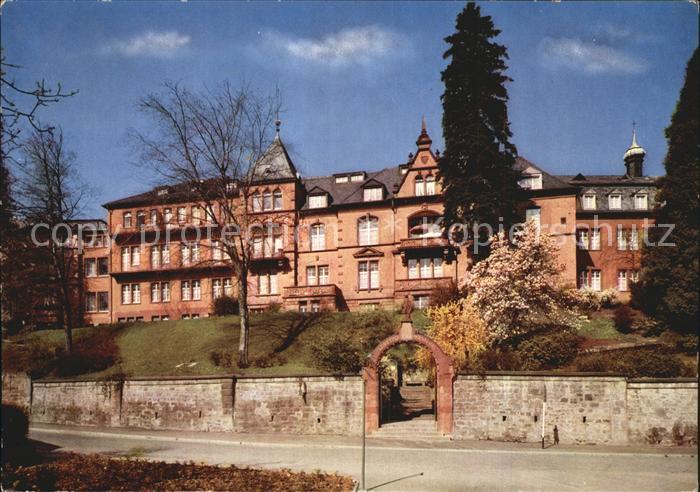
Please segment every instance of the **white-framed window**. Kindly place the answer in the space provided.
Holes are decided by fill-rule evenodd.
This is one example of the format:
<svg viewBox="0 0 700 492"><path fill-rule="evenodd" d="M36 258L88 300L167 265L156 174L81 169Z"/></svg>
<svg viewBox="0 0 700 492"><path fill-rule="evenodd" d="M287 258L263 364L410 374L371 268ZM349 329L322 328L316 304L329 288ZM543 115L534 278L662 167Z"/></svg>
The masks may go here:
<svg viewBox="0 0 700 492"><path fill-rule="evenodd" d="M201 280L192 280L192 300L201 300Z"/></svg>
<svg viewBox="0 0 700 492"><path fill-rule="evenodd" d="M216 261L218 261L222 260L222 253L221 245L220 241L216 240L214 240L211 247L212 249L212 259Z"/></svg>
<svg viewBox="0 0 700 492"><path fill-rule="evenodd" d="M325 226L322 224L315 224L311 226L310 236L311 234L311 251L317 251L323 250L326 248L325 239Z"/></svg>
<svg viewBox="0 0 700 492"><path fill-rule="evenodd" d="M586 229L577 229L577 245L579 249L584 250L589 250L589 231Z"/></svg>
<svg viewBox="0 0 700 492"><path fill-rule="evenodd" d="M595 210L596 208L596 195L592 193L588 193L583 195L583 209L588 210Z"/></svg>
<svg viewBox="0 0 700 492"><path fill-rule="evenodd" d="M263 193L263 210L266 211L272 210L273 206L272 199L272 194L269 190L265 190Z"/></svg>
<svg viewBox="0 0 700 492"><path fill-rule="evenodd" d="M97 292L87 292L85 298L85 308L86 312L97 312Z"/></svg>
<svg viewBox="0 0 700 492"><path fill-rule="evenodd" d="M109 258L107 257L102 257L97 259L97 272L98 276L105 276L109 275Z"/></svg>
<svg viewBox="0 0 700 492"><path fill-rule="evenodd" d="M189 281L185 280L184 280L182 281L181 282L181 300L183 301L187 301L191 300L191 285Z"/></svg>
<svg viewBox="0 0 700 492"><path fill-rule="evenodd" d="M365 174L363 173L359 174L355 174L350 176L350 181L353 182L360 182L364 181L365 177Z"/></svg>
<svg viewBox="0 0 700 492"><path fill-rule="evenodd" d="M542 174L539 173L535 174L525 174L519 182L520 187L524 189L538 190L542 188Z"/></svg>
<svg viewBox="0 0 700 492"><path fill-rule="evenodd" d="M222 297L223 293L223 285L222 279L218 278L214 278L216 279L212 279L212 295L214 299L216 299Z"/></svg>
<svg viewBox="0 0 700 492"><path fill-rule="evenodd" d="M192 220L195 225L199 225L201 224L203 219L202 214L202 207L198 205L195 205L191 207Z"/></svg>
<svg viewBox="0 0 700 492"><path fill-rule="evenodd" d="M425 184L426 192L425 194L431 196L436 194L436 187L435 182L436 184L435 177L431 174L426 176L425 180Z"/></svg>
<svg viewBox="0 0 700 492"><path fill-rule="evenodd" d="M159 303L161 300L161 294L160 285L158 282L155 282L151 283L151 303Z"/></svg>
<svg viewBox="0 0 700 492"><path fill-rule="evenodd" d="M121 261L122 271L126 271L129 270L129 267L131 263L131 253L130 255L131 250L130 247L122 247L121 250Z"/></svg>
<svg viewBox="0 0 700 492"><path fill-rule="evenodd" d="M419 259L411 258L407 260L408 276L409 279L426 278L438 278L443 276L443 260L439 257L435 257L431 258L421 258Z"/></svg>
<svg viewBox="0 0 700 492"><path fill-rule="evenodd" d="M423 177L421 175L417 175L415 179L415 196L424 196L425 194L425 189Z"/></svg>
<svg viewBox="0 0 700 492"><path fill-rule="evenodd" d="M589 285L588 272L584 270L583 270L579 272L579 288L581 289L585 289L589 288Z"/></svg>
<svg viewBox="0 0 700 492"><path fill-rule="evenodd" d="M177 222L180 224L184 224L186 221L186 207L178 207L177 210Z"/></svg>
<svg viewBox="0 0 700 492"><path fill-rule="evenodd" d="M172 208L165 208L163 214L166 227L171 227L172 225L173 217Z"/></svg>
<svg viewBox="0 0 700 492"><path fill-rule="evenodd" d="M618 210L622 209L622 195L618 193L614 193L609 195L608 200L608 208L611 210Z"/></svg>
<svg viewBox="0 0 700 492"><path fill-rule="evenodd" d="M162 282L160 283L161 289L161 302L169 302L170 300L170 282ZM162 318L165 319L167 318Z"/></svg>
<svg viewBox="0 0 700 492"><path fill-rule="evenodd" d="M594 228L590 230L590 249L593 250L600 250L601 244L600 229L598 228Z"/></svg>
<svg viewBox="0 0 700 492"><path fill-rule="evenodd" d="M200 260L200 246L198 242L190 245L191 255L191 259L194 264Z"/></svg>
<svg viewBox="0 0 700 492"><path fill-rule="evenodd" d="M631 284L637 283L639 280L639 271L637 270L628 270L627 273L628 278L628 282Z"/></svg>
<svg viewBox="0 0 700 492"><path fill-rule="evenodd" d="M617 289L620 291L626 291L628 290L628 286L627 271L625 270L619 270L618 272L618 276Z"/></svg>
<svg viewBox="0 0 700 492"><path fill-rule="evenodd" d="M123 284L121 287L121 303L124 304L131 304L131 285L129 284Z"/></svg>
<svg viewBox="0 0 700 492"><path fill-rule="evenodd" d="M305 313L308 312L308 305L307 301L299 301L298 307L298 311L301 313Z"/></svg>
<svg viewBox="0 0 700 492"><path fill-rule="evenodd" d="M165 243L163 244L162 244L160 248L161 258L161 264L170 264L170 253L169 244Z"/></svg>
<svg viewBox="0 0 700 492"><path fill-rule="evenodd" d="M335 179L335 183L347 183L349 180L348 176L336 176Z"/></svg>
<svg viewBox="0 0 700 492"><path fill-rule="evenodd" d="M639 249L639 234L637 228L633 226L634 227L630 230L629 239L629 249L635 251Z"/></svg>
<svg viewBox="0 0 700 492"><path fill-rule="evenodd" d="M638 193L634 195L634 206L636 210L647 210L648 208L648 195L645 193Z"/></svg>
<svg viewBox="0 0 700 492"><path fill-rule="evenodd" d="M414 307L417 309L423 309L428 307L429 305L429 296L427 295L414 295L413 298L414 303Z"/></svg>
<svg viewBox="0 0 700 492"><path fill-rule="evenodd" d="M155 226L157 225L158 221L158 211L155 209L151 209L150 212L150 225Z"/></svg>
<svg viewBox="0 0 700 492"><path fill-rule="evenodd" d="M442 236L441 218L439 216L429 215L421 215L419 216L411 217L408 222L409 234L409 238L438 238Z"/></svg>
<svg viewBox="0 0 700 492"><path fill-rule="evenodd" d="M541 210L538 206L537 208L530 208L526 209L526 221L533 221L535 224L538 231L540 230L541 216Z"/></svg>
<svg viewBox="0 0 700 492"><path fill-rule="evenodd" d="M372 216L366 216L358 219L358 241L360 246L373 245L378 244L379 240L379 219Z"/></svg>
<svg viewBox="0 0 700 492"><path fill-rule="evenodd" d="M278 276L276 271L270 271L266 272L261 272L258 276L258 295L275 295L279 294L278 283Z"/></svg>
<svg viewBox="0 0 700 492"><path fill-rule="evenodd" d="M318 300L311 300L310 304L311 306L311 311L312 313L316 313L320 312L320 301Z"/></svg>
<svg viewBox="0 0 700 492"><path fill-rule="evenodd" d="M229 297L233 297L233 283L231 278L224 278L223 280L224 294L225 295Z"/></svg>
<svg viewBox="0 0 700 492"><path fill-rule="evenodd" d="M97 293L97 308L99 312L109 312L109 292L105 291L101 291Z"/></svg>
<svg viewBox="0 0 700 492"><path fill-rule="evenodd" d="M267 258L282 254L284 248L282 230L280 227L274 226L271 228L266 228L263 236L259 233L253 237L253 255L258 258L263 257Z"/></svg>
<svg viewBox="0 0 700 492"><path fill-rule="evenodd" d="M159 245L155 245L150 247L150 258L151 268L156 268L160 267L160 257L161 259L160 247Z"/></svg>
<svg viewBox="0 0 700 492"><path fill-rule="evenodd" d="M365 290L378 289L380 285L379 282L379 260L371 260L369 261L362 261L358 263L358 270L359 290Z"/></svg>
<svg viewBox="0 0 700 492"><path fill-rule="evenodd" d="M591 277L590 284L590 288L595 291L600 291L601 289L601 271L599 270L591 270L590 273Z"/></svg>
<svg viewBox="0 0 700 492"><path fill-rule="evenodd" d="M364 201L377 201L383 199L383 188L379 187L369 187L364 189Z"/></svg>
<svg viewBox="0 0 700 492"><path fill-rule="evenodd" d="M329 281L329 265L321 265L319 266L307 266L306 271L306 277L307 285L328 285Z"/></svg>
<svg viewBox="0 0 700 492"><path fill-rule="evenodd" d="M309 195L309 208L315 209L316 208L323 208L327 207L327 194L321 194L317 195Z"/></svg>
<svg viewBox="0 0 700 492"><path fill-rule="evenodd" d="M628 231L624 229L620 228L618 228L617 233L617 249L620 250L627 250L628 248Z"/></svg>
<svg viewBox="0 0 700 492"><path fill-rule="evenodd" d="M132 305L133 304L140 304L141 300L141 297L140 284L131 284Z"/></svg>
<svg viewBox="0 0 700 492"><path fill-rule="evenodd" d="M86 258L85 261L85 276L88 277L96 277L97 275L97 259L95 258Z"/></svg>
<svg viewBox="0 0 700 492"><path fill-rule="evenodd" d="M139 266L140 264L140 247L138 246L132 246L131 249L131 265L134 266Z"/></svg>
<svg viewBox="0 0 700 492"><path fill-rule="evenodd" d="M131 228L132 226L132 212L128 211L123 213L123 220L122 224L123 228Z"/></svg>
<svg viewBox="0 0 700 492"><path fill-rule="evenodd" d="M274 210L281 210L283 207L282 198L282 194L281 190L277 189L273 192L273 206Z"/></svg>
<svg viewBox="0 0 700 492"><path fill-rule="evenodd" d="M145 211L141 210L139 210L138 212L137 210L136 220L136 224L138 228L143 228L146 224L146 215Z"/></svg>
<svg viewBox="0 0 700 492"><path fill-rule="evenodd" d="M255 192L252 196L252 200L253 212L258 212L262 211L262 196L260 192L258 191L259 192Z"/></svg>

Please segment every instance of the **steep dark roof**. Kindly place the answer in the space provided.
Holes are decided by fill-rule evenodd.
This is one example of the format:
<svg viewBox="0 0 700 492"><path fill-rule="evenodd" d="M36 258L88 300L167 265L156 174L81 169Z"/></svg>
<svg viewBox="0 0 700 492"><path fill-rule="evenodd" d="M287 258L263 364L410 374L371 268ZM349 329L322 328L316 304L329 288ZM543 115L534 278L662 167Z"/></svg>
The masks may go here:
<svg viewBox="0 0 700 492"><path fill-rule="evenodd" d="M521 172L530 167L531 167L539 171L542 175L542 190L569 190L573 191L573 187L567 181L563 180L559 177L550 174L530 161L522 157L516 157L515 169Z"/></svg>
<svg viewBox="0 0 700 492"><path fill-rule="evenodd" d="M253 181L293 179L297 178L297 171L278 133L273 141L254 168L253 173Z"/></svg>
<svg viewBox="0 0 700 492"><path fill-rule="evenodd" d="M307 191L316 190L320 188L329 193L335 206L336 205L364 202L364 195L363 190L365 185L371 181L385 186L387 193L386 198L391 198L394 194L394 188L402 181L402 177L399 167L395 166L396 167L386 168L376 172L370 172L366 174L366 179L360 181L340 183L336 183L336 176L326 176L305 178L301 179ZM303 208L308 209L308 202Z"/></svg>
<svg viewBox="0 0 700 492"><path fill-rule="evenodd" d="M659 178L655 176L646 176L631 178L624 175L584 175L580 173L576 176L568 175L561 175L556 177L578 187L606 185L613 186L633 186L638 185L655 186Z"/></svg>

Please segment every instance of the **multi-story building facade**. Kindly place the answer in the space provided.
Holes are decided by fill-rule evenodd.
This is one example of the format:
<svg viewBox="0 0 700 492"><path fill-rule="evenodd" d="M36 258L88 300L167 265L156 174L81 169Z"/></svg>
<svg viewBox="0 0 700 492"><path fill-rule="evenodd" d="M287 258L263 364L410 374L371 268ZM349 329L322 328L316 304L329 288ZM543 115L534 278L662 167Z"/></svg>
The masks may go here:
<svg viewBox="0 0 700 492"><path fill-rule="evenodd" d="M458 245L448 241L441 226L443 203L438 172L439 152L432 149L432 142L423 124L415 153L410 153L407 162L375 172L355 171L319 177L302 178L277 134L249 191L252 198L250 218L265 227L265 234L251 238L253 255L248 285L249 306L256 311L274 304L297 311L372 309L397 305L410 295L418 308L428 304L431 291L438 285L461 284L471 259L470 244ZM206 205L192 200L188 184L165 186L105 204L110 245L91 249L86 254L86 320L91 323L190 318L210 315L215 297L236 294L234 272L225 260L216 235L196 235L210 227ZM650 218L656 188L655 179L643 175L644 150L634 140L624 157L625 171L611 176L554 176L520 157L523 216L538 222L543 231L557 237L564 280L570 285L600 290L610 288L627 291L637 275L643 228ZM105 275L104 263L108 263L109 275Z"/></svg>

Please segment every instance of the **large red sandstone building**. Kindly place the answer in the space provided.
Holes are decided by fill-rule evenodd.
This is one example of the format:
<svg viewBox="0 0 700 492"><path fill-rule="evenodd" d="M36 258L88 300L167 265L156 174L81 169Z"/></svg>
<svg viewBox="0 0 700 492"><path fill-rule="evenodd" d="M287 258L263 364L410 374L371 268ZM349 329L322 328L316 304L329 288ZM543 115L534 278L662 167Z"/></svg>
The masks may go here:
<svg viewBox="0 0 700 492"><path fill-rule="evenodd" d="M444 211L437 165L439 157L424 126L417 140L417 150L402 164L373 172L358 171L311 178L300 177L278 134L267 153L264 170L254 184L251 214L262 222L274 221L278 226L253 243L254 256L249 283L249 304L254 311L275 304L298 311L373 309L394 306L410 295L417 307L427 306L434 286L462 282L470 259L469 246L451 246L436 222ZM112 239L87 248L83 254L85 323L102 323L138 320L151 321L209 316L213 311L213 299L221 295L235 295L235 279L214 239L191 242L194 231L207 225L201 204L192 201L186 184L159 187L147 192L107 203L107 231ZM544 233L552 233L558 240L565 281L581 288L627 291L638 275L640 246L645 223L649 220L656 190L655 178L643 176L644 151L634 139L616 173L604 176L553 176L521 157L517 162L525 191L522 206L528 218L538 221ZM143 230L148 244L141 243ZM180 240L184 228L187 241ZM170 242L162 240L170 233Z"/></svg>

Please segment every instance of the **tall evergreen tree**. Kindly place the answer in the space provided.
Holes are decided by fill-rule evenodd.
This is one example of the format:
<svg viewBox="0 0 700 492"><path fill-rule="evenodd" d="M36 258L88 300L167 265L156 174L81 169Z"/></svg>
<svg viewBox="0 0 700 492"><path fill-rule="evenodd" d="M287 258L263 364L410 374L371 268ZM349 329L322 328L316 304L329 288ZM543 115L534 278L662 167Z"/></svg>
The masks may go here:
<svg viewBox="0 0 700 492"><path fill-rule="evenodd" d="M445 198L445 220L447 224L459 223L466 224L471 234L475 225L486 223L497 229L501 217L506 228L517 220L516 205L519 192L518 181L519 174L514 168L517 151L509 139L512 135L509 128L507 108L508 95L505 84L512 80L506 74L507 49L491 40L501 33L494 26L491 17L482 15L479 6L469 2L457 18L455 33L444 39L450 46L442 57L451 61L442 74L445 90L442 96L443 110L442 126L445 143L445 151L439 164ZM481 239L485 239L486 229L480 231Z"/></svg>
<svg viewBox="0 0 700 492"><path fill-rule="evenodd" d="M665 242L676 244L672 247L655 246L666 232L666 228L651 229L649 236L649 246L645 245L642 254L642 266L639 283L633 287L633 301L648 313L664 322L672 329L692 333L698 331L698 307L699 231L700 163L699 159L700 143L700 101L698 88L700 84L700 56L697 48L687 66L685 80L675 112L666 131L668 150L664 163L666 175L661 181L655 216L656 224L674 224L674 229Z"/></svg>

